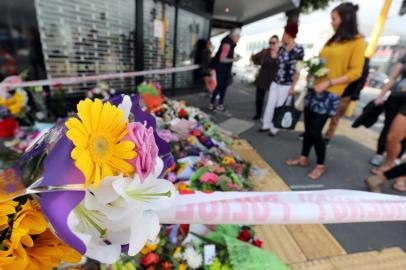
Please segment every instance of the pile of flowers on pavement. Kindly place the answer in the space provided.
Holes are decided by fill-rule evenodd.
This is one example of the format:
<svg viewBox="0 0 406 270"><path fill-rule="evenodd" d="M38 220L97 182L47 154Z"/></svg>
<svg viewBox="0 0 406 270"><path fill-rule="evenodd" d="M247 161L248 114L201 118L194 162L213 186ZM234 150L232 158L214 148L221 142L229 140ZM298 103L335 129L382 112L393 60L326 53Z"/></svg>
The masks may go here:
<svg viewBox="0 0 406 270"><path fill-rule="evenodd" d="M251 260L256 257L258 266L251 269L263 269L263 265L275 265L275 269L285 269L278 258L260 249L262 243L249 226L229 225L206 226L202 225L160 225L156 212L173 206L177 192L200 191L246 191L252 189L251 164L243 160L229 149L234 140L230 133L221 129L203 112L182 102L164 98L158 83L144 83L138 88L139 94L131 96L122 95L110 96L115 91L109 91L105 85L77 105L77 110L67 118L59 120L44 136L35 130L20 132L16 130L3 147L15 153L14 163L7 163L7 168L0 168L0 269L115 269L204 269L215 270L244 269L246 264L256 264ZM15 110L13 102L2 99L0 105L8 109L3 118L7 119ZM243 253L251 254L247 260L240 260ZM95 94L100 94L103 99L95 98ZM24 110L23 102L18 111Z"/></svg>

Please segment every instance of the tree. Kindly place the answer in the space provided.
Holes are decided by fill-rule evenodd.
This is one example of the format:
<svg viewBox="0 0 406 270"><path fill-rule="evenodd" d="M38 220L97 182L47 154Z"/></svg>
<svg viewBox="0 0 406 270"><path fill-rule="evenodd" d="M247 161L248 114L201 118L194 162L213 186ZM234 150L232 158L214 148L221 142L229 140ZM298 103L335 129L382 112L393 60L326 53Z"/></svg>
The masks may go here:
<svg viewBox="0 0 406 270"><path fill-rule="evenodd" d="M336 1L338 0L301 0L298 8L285 12L288 19L288 21L293 21L297 22L300 14L306 14L316 10L322 9L326 8L329 4L331 2Z"/></svg>

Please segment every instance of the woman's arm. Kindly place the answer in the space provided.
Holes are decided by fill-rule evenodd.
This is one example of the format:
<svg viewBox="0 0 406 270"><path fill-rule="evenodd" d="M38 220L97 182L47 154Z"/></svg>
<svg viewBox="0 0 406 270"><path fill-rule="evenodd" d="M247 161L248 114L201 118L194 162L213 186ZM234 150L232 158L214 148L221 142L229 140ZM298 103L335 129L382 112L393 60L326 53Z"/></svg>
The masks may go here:
<svg viewBox="0 0 406 270"><path fill-rule="evenodd" d="M375 104L377 104L378 105L383 103L384 102L384 98L387 92L393 87L396 82L397 77L399 76L403 68L403 64L399 62L392 68L392 69L389 75L389 81L383 86L381 91L377 98L375 100Z"/></svg>
<svg viewBox="0 0 406 270"><path fill-rule="evenodd" d="M227 58L227 56L230 50L230 45L226 43L222 45L221 49L221 53L219 59L220 62L223 63L231 63L235 60L233 59Z"/></svg>
<svg viewBox="0 0 406 270"><path fill-rule="evenodd" d="M321 92L333 86L353 82L361 77L365 60L365 43L364 39L360 39L356 40L356 44L350 58L350 61L347 72L342 76L329 79L318 84L313 88L317 92Z"/></svg>
<svg viewBox="0 0 406 270"><path fill-rule="evenodd" d="M265 50L262 50L251 57L252 60L255 65L261 65L262 63L262 62L264 55Z"/></svg>

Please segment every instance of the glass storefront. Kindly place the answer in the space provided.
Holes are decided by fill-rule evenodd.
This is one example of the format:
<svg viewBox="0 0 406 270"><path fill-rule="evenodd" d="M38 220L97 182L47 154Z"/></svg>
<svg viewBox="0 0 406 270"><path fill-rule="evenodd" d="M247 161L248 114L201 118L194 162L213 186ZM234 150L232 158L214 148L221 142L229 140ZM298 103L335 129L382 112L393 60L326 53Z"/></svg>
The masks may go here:
<svg viewBox="0 0 406 270"><path fill-rule="evenodd" d="M155 69L172 68L173 64L174 38L175 28L175 6L169 3L152 0L144 0L143 26L144 66L145 70ZM166 75L158 75L146 76L145 79L157 81L161 84L163 88L172 88L172 74Z"/></svg>
<svg viewBox="0 0 406 270"><path fill-rule="evenodd" d="M34 3L34 0L0 0L0 9L2 13L0 17L0 81L6 77L12 75L20 74L27 71L27 79L31 80L44 78L46 76L41 45L37 25L37 20Z"/></svg>
<svg viewBox="0 0 406 270"><path fill-rule="evenodd" d="M194 50L196 42L200 39L206 39L209 35L209 29L210 21L206 18L185 10L183 9L179 9L178 14L177 36L176 57L176 66L183 66L192 65L194 60ZM192 71L190 72L186 72L175 74L175 88L184 88L193 85L194 80L193 76L194 72Z"/></svg>
<svg viewBox="0 0 406 270"><path fill-rule="evenodd" d="M80 0L72 1L50 0L37 0L37 12L43 50L48 77L53 78L133 71L135 67L135 43L134 39L135 33L135 0L117 0L113 1L95 0ZM110 86L117 89L132 88L136 85L133 79L109 81ZM95 83L85 84L80 88L88 88L93 87ZM75 90L79 86L72 86Z"/></svg>
<svg viewBox="0 0 406 270"><path fill-rule="evenodd" d="M0 76L14 75L28 69L28 79L55 78L142 70L161 69L194 64L194 47L197 40L209 38L211 14L207 11L212 1L198 0L116 0L112 1L102 0L0 0L0 8L3 13L0 19ZM147 76L143 79L159 81L165 89L193 87L193 72L186 73L151 76ZM126 91L135 91L136 79L107 81L114 89ZM68 87L69 92L77 92L94 87L97 82L80 85L73 85Z"/></svg>

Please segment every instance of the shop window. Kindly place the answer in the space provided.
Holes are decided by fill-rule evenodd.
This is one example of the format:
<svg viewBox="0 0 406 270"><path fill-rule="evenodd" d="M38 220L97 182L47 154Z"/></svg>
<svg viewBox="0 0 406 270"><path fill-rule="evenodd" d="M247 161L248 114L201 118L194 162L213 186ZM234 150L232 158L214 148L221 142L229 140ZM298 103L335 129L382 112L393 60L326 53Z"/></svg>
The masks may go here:
<svg viewBox="0 0 406 270"><path fill-rule="evenodd" d="M194 64L195 52L195 48L196 42L200 39L207 39L209 35L209 20L204 17L198 15L179 8L178 15L177 43L176 46L176 66L185 66ZM190 72L185 72L179 73L175 75L175 87L178 88L191 87L194 83L194 75L192 75L197 73L192 71Z"/></svg>
<svg viewBox="0 0 406 270"><path fill-rule="evenodd" d="M173 56L175 25L175 8L173 5L153 0L144 0L143 36L144 50L144 69L156 69L173 68ZM166 75L158 75L146 76L145 79L157 81L161 84L163 88L172 88L172 74Z"/></svg>
<svg viewBox="0 0 406 270"><path fill-rule="evenodd" d="M134 44L135 26L135 0L98 1L80 0L72 1L50 0L37 0L37 12L47 72L49 78L65 77L133 71L135 67L135 48ZM107 81L110 86L118 90L129 90L135 88L135 79L124 79ZM95 82L73 86L70 90L81 88L87 89L95 86Z"/></svg>

